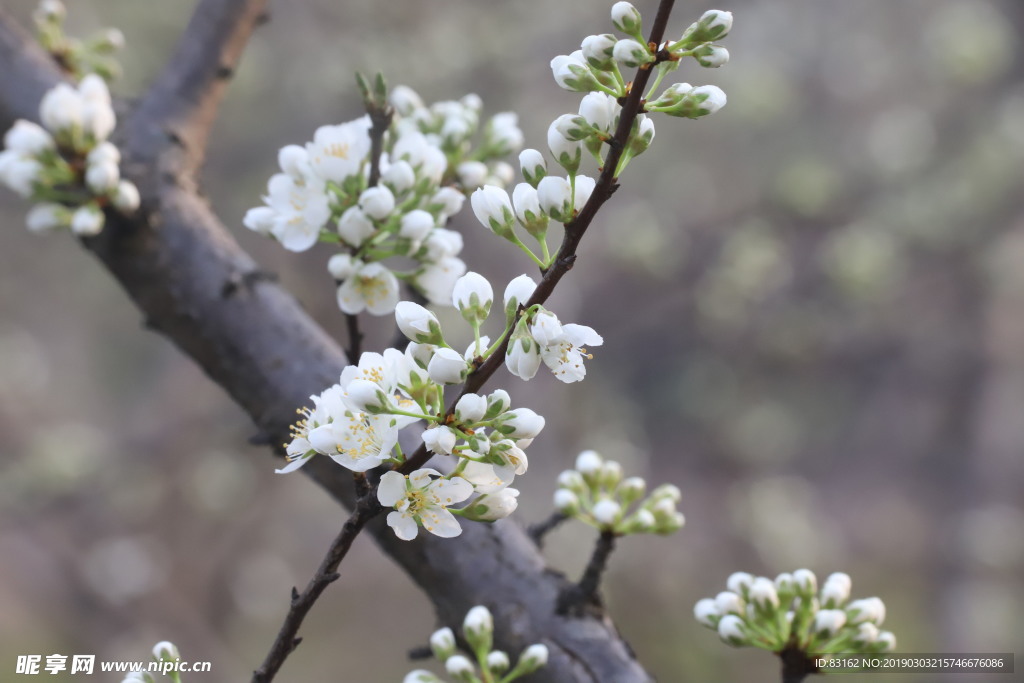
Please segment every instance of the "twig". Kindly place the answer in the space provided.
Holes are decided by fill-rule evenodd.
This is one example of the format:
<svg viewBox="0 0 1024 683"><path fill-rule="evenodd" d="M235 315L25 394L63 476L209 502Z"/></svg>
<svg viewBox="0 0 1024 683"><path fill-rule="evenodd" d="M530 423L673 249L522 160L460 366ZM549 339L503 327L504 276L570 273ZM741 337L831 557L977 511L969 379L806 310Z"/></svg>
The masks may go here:
<svg viewBox="0 0 1024 683"><path fill-rule="evenodd" d="M615 545L616 534L611 531L602 531L599 537L583 575L578 583L562 591L559 596L556 608L556 613L576 616L583 613L587 607L600 607L601 603L598 594L598 590L602 576Z"/></svg>
<svg viewBox="0 0 1024 683"><path fill-rule="evenodd" d="M365 336L360 329L358 314L345 314L348 342L345 348L346 354L350 363L356 364L361 354L362 342Z"/></svg>
<svg viewBox="0 0 1024 683"><path fill-rule="evenodd" d="M368 186L372 187L378 184L380 177L380 161L383 151L383 137L390 127L393 115L393 109L385 104L374 103L368 104L367 109L371 122L370 136L371 140L371 165L368 180Z"/></svg>
<svg viewBox="0 0 1024 683"><path fill-rule="evenodd" d="M544 537L569 518L569 517L560 512L556 511L545 520L532 525L527 529L527 533L538 547L543 546Z"/></svg>
<svg viewBox="0 0 1024 683"><path fill-rule="evenodd" d="M293 588L290 608L276 638L260 667L253 673L252 683L268 683L273 680L286 659L302 641L297 635L304 618L327 586L338 578L337 568L346 555L353 542L368 521L382 511L375 495L369 494L360 498L352 515L348 518L304 591L300 594Z"/></svg>
<svg viewBox="0 0 1024 683"><path fill-rule="evenodd" d="M781 672L781 677L782 683L801 683L810 674L818 672L818 669L804 651L795 647L787 647L778 653L782 663Z"/></svg>
<svg viewBox="0 0 1024 683"><path fill-rule="evenodd" d="M614 135L608 142L610 148L600 175L590 198L574 219L565 225L565 233L554 263L545 273L530 299L519 311L547 301L559 281L574 266L578 245L601 207L618 188L615 171L623 153L634 122L643 108L643 95L656 62L639 69L622 107L618 126ZM514 323L505 334L498 348L479 368L469 375L460 393L448 408L446 415L454 414L454 406L463 395L477 392L497 370L502 365ZM648 41L657 45L662 42L674 0L661 0ZM409 473L421 467L431 457L425 445L421 445L398 471ZM667 56L659 53L657 59L662 62Z"/></svg>

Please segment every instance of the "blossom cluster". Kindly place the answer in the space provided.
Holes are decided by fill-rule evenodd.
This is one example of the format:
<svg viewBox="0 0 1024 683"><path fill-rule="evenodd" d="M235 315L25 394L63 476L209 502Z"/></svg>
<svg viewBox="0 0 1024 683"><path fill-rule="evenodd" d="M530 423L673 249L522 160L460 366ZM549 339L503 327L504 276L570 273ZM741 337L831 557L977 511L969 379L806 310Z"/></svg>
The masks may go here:
<svg viewBox="0 0 1024 683"><path fill-rule="evenodd" d="M738 571L729 577L726 590L716 596L698 601L694 608L695 618L703 625L718 632L722 640L733 646L751 646L778 653L785 649L794 648L805 653L825 654L836 653L879 653L893 650L896 642L893 633L879 629L885 618L886 610L882 599L872 597L850 601L851 579L846 573L836 572L827 577L819 593L816 575L808 569L800 569L790 573L784 573L773 579Z"/></svg>
<svg viewBox="0 0 1024 683"><path fill-rule="evenodd" d="M622 466L616 461L606 460L592 449L578 454L574 468L562 472L558 478L559 487L554 494L554 504L557 510L568 517L575 518L599 529L621 535L640 533L671 534L684 526L684 516L676 509L681 497L678 487L670 484L661 485L645 497L647 483L640 477L623 478Z"/></svg>
<svg viewBox="0 0 1024 683"><path fill-rule="evenodd" d="M106 81L96 74L88 74L76 87L62 82L45 94L40 103L39 114L42 126L24 119L17 120L4 136L4 149L0 154L0 183L21 196L35 202L26 219L28 229L36 233L65 228L81 236L94 236L102 230L105 220L103 209L109 206L126 213L138 208L140 200L136 186L120 175L120 150L108 140L117 123Z"/></svg>
<svg viewBox="0 0 1024 683"><path fill-rule="evenodd" d="M338 307L346 314L368 313L379 316L391 314L399 300L399 281L405 281L435 305L448 305L455 280L467 270L459 256L463 246L462 235L446 227L449 218L462 210L466 193L485 183L510 183L514 171L502 158L522 147L522 138L515 113L498 113L481 127L482 100L474 95L426 106L414 90L400 85L391 92L390 101L395 116L384 138L381 158L372 160L370 116L317 129L311 142L283 147L277 156L281 171L270 178L263 206L248 210L243 221L248 228L276 239L286 249L300 253L323 241L337 244L341 250L328 261L328 269L337 283ZM370 172L375 160L380 172L379 182L370 187ZM392 260L401 257L413 265L400 269Z"/></svg>
<svg viewBox="0 0 1024 683"><path fill-rule="evenodd" d="M111 56L124 47L124 34L117 28L108 28L100 31L85 40L81 40L68 36L64 31L64 21L66 17L66 8L60 0L42 0L33 14L37 38L43 48L51 54L65 72L78 80L90 73L95 73L109 81L119 77L121 70L120 64Z"/></svg>
<svg viewBox="0 0 1024 683"><path fill-rule="evenodd" d="M435 657L445 665L446 672L456 680L467 683L510 682L535 671L546 665L549 655L547 647L542 644L529 645L521 654L513 668L509 655L501 650L493 650L493 617L485 606L475 606L467 613L462 628L463 639L469 645L471 658L457 652L456 641L453 631L447 627L435 631L430 638L430 648ZM411 672L405 676L402 683L443 683L442 679L428 670L420 669Z"/></svg>
<svg viewBox="0 0 1024 683"><path fill-rule="evenodd" d="M551 157L568 175L549 175L544 155L537 149L528 148L519 153L520 169L525 182L517 184L510 195L498 185L485 185L472 194L471 204L478 221L496 235L520 247L542 270L550 267L554 259L546 242L550 220L565 224L573 221L592 195L597 183L593 177L580 173L585 149L601 167L603 147L616 135L623 103L631 87L619 67L649 69L656 63L657 75L645 99L644 111L691 118L703 117L720 109L726 102L725 92L713 85L695 87L685 83L675 83L655 98L653 94L666 74L677 68L681 58L693 56L702 66L716 67L728 62L728 50L711 42L725 36L731 28L732 14L713 9L688 28L679 40L665 43L656 51L642 38L640 13L628 2L617 2L611 10L613 25L629 37L620 39L611 34L592 35L583 40L580 50L553 58L551 66L556 83L566 90L587 93L580 102L578 113L560 115L548 126L547 143ZM633 123L614 174L617 178L628 163L650 146L655 134L653 121L641 112ZM523 242L517 230L525 233L538 243L539 255Z"/></svg>

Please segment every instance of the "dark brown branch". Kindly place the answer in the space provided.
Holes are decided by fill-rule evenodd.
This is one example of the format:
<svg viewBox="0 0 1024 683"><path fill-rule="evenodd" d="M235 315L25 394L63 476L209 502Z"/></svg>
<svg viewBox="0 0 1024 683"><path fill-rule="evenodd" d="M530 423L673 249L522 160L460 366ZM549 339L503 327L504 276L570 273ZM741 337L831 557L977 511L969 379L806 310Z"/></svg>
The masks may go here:
<svg viewBox="0 0 1024 683"><path fill-rule="evenodd" d="M610 148L590 199L574 219L565 225L565 234L553 265L547 271L524 308L546 302L559 282L575 263L578 246L597 213L618 187L615 171L621 158L634 123L643 108L643 95L655 66L652 64L638 70L622 108L617 128L614 135L608 143ZM477 393L502 364L514 324L503 338L499 347L477 370L470 374L460 393L448 408L447 415L453 414L456 401L467 393ZM661 0L648 41L658 46L662 41L675 0ZM409 473L422 466L431 456L422 444L399 471Z"/></svg>
<svg viewBox="0 0 1024 683"><path fill-rule="evenodd" d="M544 520L528 527L527 532L530 537L538 547L542 547L545 536L564 522L570 518L560 512L556 511Z"/></svg>
<svg viewBox="0 0 1024 683"><path fill-rule="evenodd" d="M347 334L347 344L345 348L347 356L355 361L361 355L362 343L364 335L360 329L359 322L359 316L356 314L345 314Z"/></svg>
<svg viewBox="0 0 1024 683"><path fill-rule="evenodd" d="M599 537L583 575L578 584L570 586L563 590L559 597L556 609L558 613L573 616L580 616L588 610L596 610L599 614L603 611L602 606L598 593L601 579L615 545L616 535L611 531L602 531Z"/></svg>
<svg viewBox="0 0 1024 683"><path fill-rule="evenodd" d="M252 32L265 18L267 0L200 0L169 62L140 102L138 112L132 122L141 128L134 135L148 134L160 136L173 135L186 150L185 163L189 171L195 171L202 163L206 147L206 142L228 83Z"/></svg>
<svg viewBox="0 0 1024 683"><path fill-rule="evenodd" d="M788 647L777 654L781 661L781 679L782 683L802 683L807 676L818 672L818 669L804 651L794 647Z"/></svg>
<svg viewBox="0 0 1024 683"><path fill-rule="evenodd" d="M294 651L301 641L297 635L304 618L327 586L338 578L337 569L349 550L353 542L369 520L381 511L375 495L365 495L357 502L355 510L345 523L305 590L300 595L293 587L290 607L285 620L271 648L259 669L255 671L251 679L252 683L268 683L273 680L290 653Z"/></svg>

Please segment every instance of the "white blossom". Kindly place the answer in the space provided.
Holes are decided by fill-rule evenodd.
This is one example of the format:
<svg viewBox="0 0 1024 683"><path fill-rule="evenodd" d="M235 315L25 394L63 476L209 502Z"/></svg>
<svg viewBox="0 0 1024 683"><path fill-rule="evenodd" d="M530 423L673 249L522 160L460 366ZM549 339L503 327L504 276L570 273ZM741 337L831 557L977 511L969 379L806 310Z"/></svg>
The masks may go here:
<svg viewBox="0 0 1024 683"><path fill-rule="evenodd" d="M570 115L563 115L553 121L548 130L547 137L547 142L553 158L572 175L578 170L582 156L583 144L580 140L572 140L567 137L565 131L567 121L571 122L574 117Z"/></svg>
<svg viewBox="0 0 1024 683"><path fill-rule="evenodd" d="M30 197L43 171L43 166L36 160L25 156L19 152L11 150L0 152L0 181L15 193L24 198Z"/></svg>
<svg viewBox="0 0 1024 683"><path fill-rule="evenodd" d="M465 201L465 195L458 190L452 187L442 187L435 193L431 199L430 204L435 205L439 205L441 208L440 212L442 220L455 215L461 211Z"/></svg>
<svg viewBox="0 0 1024 683"><path fill-rule="evenodd" d="M519 661L519 666L523 667L526 671L534 671L546 665L549 657L549 652L547 646L540 644L532 644L521 655Z"/></svg>
<svg viewBox="0 0 1024 683"><path fill-rule="evenodd" d="M649 47L633 39L625 39L617 41L613 49L613 58L622 65L628 68L636 68L640 66L654 61L654 57L651 53Z"/></svg>
<svg viewBox="0 0 1024 683"><path fill-rule="evenodd" d="M884 621L886 613L886 609L884 603L880 598L873 597L852 601L846 606L846 610L850 617L851 623L871 622L876 625L881 625Z"/></svg>
<svg viewBox="0 0 1024 683"><path fill-rule="evenodd" d="M486 181L488 176L489 170L483 162L471 160L459 163L456 170L460 182L463 187L468 189L481 187Z"/></svg>
<svg viewBox="0 0 1024 683"><path fill-rule="evenodd" d="M466 425L471 425L482 420L487 410L488 404L487 398L478 394L472 393L468 393L459 398L455 407L455 417L462 423Z"/></svg>
<svg viewBox="0 0 1024 683"><path fill-rule="evenodd" d="M538 198L541 209L553 218L562 222L567 222L572 219L573 201L573 189L567 178L556 176L545 176L537 185Z"/></svg>
<svg viewBox="0 0 1024 683"><path fill-rule="evenodd" d="M718 632L721 639L727 643L734 646L742 645L746 639L743 628L744 624L743 620L739 616L732 614L726 614L718 623Z"/></svg>
<svg viewBox="0 0 1024 683"><path fill-rule="evenodd" d="M583 117L587 123L603 133L607 134L612 131L621 110L620 106L615 98L603 92L590 92L582 98L579 109L579 115Z"/></svg>
<svg viewBox="0 0 1024 683"><path fill-rule="evenodd" d="M138 209L140 205L141 199L137 186L130 181L122 179L117 185L111 201L115 208L125 213L129 213Z"/></svg>
<svg viewBox="0 0 1024 683"><path fill-rule="evenodd" d="M381 177L381 182L387 185L396 193L401 194L413 187L415 183L415 174L411 165L406 160L398 160L389 165L387 169L382 172Z"/></svg>
<svg viewBox="0 0 1024 683"><path fill-rule="evenodd" d="M552 371L556 378L565 383L570 383L583 380L586 373L584 358L593 358L587 351L586 346L593 347L603 344L603 338L590 327L576 324L567 324L562 326L562 335L551 344L542 347L540 352L542 360Z"/></svg>
<svg viewBox="0 0 1024 683"><path fill-rule="evenodd" d="M356 267L352 275L339 286L337 292L337 299L339 307L344 313L352 315L357 314L365 310L376 316L388 315L395 310L399 295L399 283L394 274L386 267L379 263L373 262Z"/></svg>
<svg viewBox="0 0 1024 683"><path fill-rule="evenodd" d="M473 674L475 670L470 660L464 656L456 654L448 658L445 662L445 669L449 674L458 678L465 678Z"/></svg>
<svg viewBox="0 0 1024 683"><path fill-rule="evenodd" d="M52 132L63 132L73 128L82 126L84 102L79 92L69 84L61 82L44 95L40 103L40 118L44 126Z"/></svg>
<svg viewBox="0 0 1024 683"><path fill-rule="evenodd" d="M26 216L26 224L30 232L41 233L68 226L70 222L71 216L70 210L59 204L43 202L33 205Z"/></svg>
<svg viewBox="0 0 1024 683"><path fill-rule="evenodd" d="M525 305L532 296L536 288L537 284L533 278L526 274L522 274L511 280L504 291L503 302L507 313L512 306Z"/></svg>
<svg viewBox="0 0 1024 683"><path fill-rule="evenodd" d="M369 135L371 125L368 115L343 124L322 126L315 131L313 141L306 145L311 167L318 177L326 181L341 183L347 178L360 172L362 165L369 153L371 143Z"/></svg>
<svg viewBox="0 0 1024 683"><path fill-rule="evenodd" d="M85 180L88 187L97 195L104 195L116 189L120 179L120 173L118 165L113 162L101 162L94 164L90 164L87 168L85 176Z"/></svg>
<svg viewBox="0 0 1024 683"><path fill-rule="evenodd" d="M826 580L821 589L821 600L824 605L829 606L839 606L843 604L849 599L852 582L848 574L841 572L837 572L830 575Z"/></svg>
<svg viewBox="0 0 1024 683"><path fill-rule="evenodd" d="M595 450L585 450L578 454L574 464L575 470L580 474L585 476L595 474L600 471L603 466L603 459Z"/></svg>
<svg viewBox="0 0 1024 683"><path fill-rule="evenodd" d="M481 321L487 318L493 301L493 288L486 278L476 272L468 272L457 279L453 286L452 297L453 306L459 310L463 317L470 321L475 320Z"/></svg>
<svg viewBox="0 0 1024 683"><path fill-rule="evenodd" d="M424 307L414 302L402 301L396 305L395 310L396 322L401 332L413 342L424 343L437 343L441 338L441 330L439 321L433 313Z"/></svg>
<svg viewBox="0 0 1024 683"><path fill-rule="evenodd" d="M510 235L514 214L510 199L506 191L498 187L488 185L476 190L471 197L471 206L478 221L485 227L500 236Z"/></svg>
<svg viewBox="0 0 1024 683"><path fill-rule="evenodd" d="M272 176L268 183L268 191L263 201L277 213L271 232L281 243L284 248L290 251L300 252L308 249L318 242L320 231L330 216L330 208L323 181L311 174L303 177L296 177L283 172Z"/></svg>
<svg viewBox="0 0 1024 683"><path fill-rule="evenodd" d="M824 609L817 612L814 619L814 630L819 633L834 635L844 626L847 620L846 614L844 611L836 609Z"/></svg>
<svg viewBox="0 0 1024 683"><path fill-rule="evenodd" d="M512 338L508 346L505 357L505 364L510 373L526 381L532 379L536 374L541 364L542 359L539 345L529 336Z"/></svg>
<svg viewBox="0 0 1024 683"><path fill-rule="evenodd" d="M621 516L622 510L618 502L608 499L604 499L597 502L592 508L592 513L596 521L600 524L607 526L612 525L618 521Z"/></svg>
<svg viewBox="0 0 1024 683"><path fill-rule="evenodd" d="M410 540L416 537L420 524L429 532L444 538L458 536L462 531L456 518L445 508L450 505L464 501L473 493L473 486L466 480L458 477L448 480L440 478L440 473L432 469L424 468L415 471L407 477L395 471L386 472L381 478L377 492L378 499L382 506L394 508L387 518L388 525L395 531L397 537L403 540Z"/></svg>
<svg viewBox="0 0 1024 683"><path fill-rule="evenodd" d="M558 488L554 494L553 503L554 507L560 512L564 514L573 514L579 507L579 499L576 493L566 488Z"/></svg>
<svg viewBox="0 0 1024 683"><path fill-rule="evenodd" d="M466 265L461 259L453 257L444 257L439 260L427 263L415 278L415 282L429 302L435 305L450 306L452 292L455 282L466 270ZM435 230L432 235L438 234L439 230Z"/></svg>
<svg viewBox="0 0 1024 683"><path fill-rule="evenodd" d="M279 473L289 473L302 467L316 452L309 440L310 432L321 426L344 416L347 411L341 386L334 385L320 394L312 396L313 408L304 408L299 413L304 416L292 426L292 440L286 447L288 465L275 471Z"/></svg>
<svg viewBox="0 0 1024 683"><path fill-rule="evenodd" d="M546 163L543 154L534 148L524 149L518 156L522 175L527 182L534 186L538 183L540 179L546 175Z"/></svg>
<svg viewBox="0 0 1024 683"><path fill-rule="evenodd" d="M517 499L519 492L516 488L507 487L495 492L483 495L475 499L465 510L464 516L475 521L492 522L510 516L516 509L518 504Z"/></svg>
<svg viewBox="0 0 1024 683"><path fill-rule="evenodd" d="M449 455L452 453L457 441L457 435L451 428L444 426L438 426L424 430L421 436L424 443L429 451L436 454Z"/></svg>
<svg viewBox="0 0 1024 683"><path fill-rule="evenodd" d="M364 472L377 466L389 457L398 440L399 424L392 415L366 415L348 412L337 415L330 423L316 427L309 432L308 440L312 448L321 454L326 455L339 464L355 472Z"/></svg>
<svg viewBox="0 0 1024 683"><path fill-rule="evenodd" d="M694 616L699 623L710 628L715 628L716 619L721 616L718 611L714 600L710 598L705 598L698 601L694 607Z"/></svg>

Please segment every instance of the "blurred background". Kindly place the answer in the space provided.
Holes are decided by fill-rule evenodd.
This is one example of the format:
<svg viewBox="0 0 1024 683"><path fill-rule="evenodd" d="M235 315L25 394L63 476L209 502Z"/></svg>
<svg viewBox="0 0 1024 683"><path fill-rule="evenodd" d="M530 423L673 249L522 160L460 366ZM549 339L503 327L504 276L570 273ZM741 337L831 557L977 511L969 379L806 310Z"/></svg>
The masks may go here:
<svg viewBox="0 0 1024 683"><path fill-rule="evenodd" d="M1024 652L1024 56L1024 4L1016 0L733 0L717 6L735 12L730 65L714 72L686 63L675 80L719 84L730 96L723 112L701 121L656 118L657 143L632 165L582 245L580 260L551 303L561 319L591 325L604 335L583 389L542 374L528 385L497 375L516 401L548 416L548 429L531 449L518 518L528 523L547 516L555 477L583 448L593 448L654 484L672 481L682 489L687 526L675 536L626 538L612 560L606 592L613 617L650 672L663 681L775 681L777 662L763 651L729 649L690 616L694 601L718 592L735 569L773 576L800 567L851 574L854 597L881 596L902 652ZM140 317L104 270L66 234L37 238L23 229L24 204L5 192L0 197L0 658L9 676L16 654L93 653L100 659L145 659L156 640L173 640L187 660L212 660L214 673L188 680L246 680L276 633L292 584L303 585L344 518L341 511L302 476L277 477L267 450L246 445L255 430L245 415L171 344L142 328ZM379 70L433 101L478 92L488 113L516 110L529 145L542 148L550 119L577 108L579 97L555 86L547 63L591 34L611 31L607 2L349 2L278 0L246 53L215 130L204 176L210 201L240 242L283 281L323 325L343 339L343 323L324 264L331 250L292 255L240 226L245 209L258 203L281 145L309 140L315 127L360 115L352 72ZM305 642L283 671L284 680L397 681L414 666L403 657L436 627L429 601L364 537L304 628ZM128 36L119 95L135 97L165 61L195 2L73 1L68 26L77 35L115 24ZM501 288L530 264L482 230L468 210L454 221L466 236L465 260ZM554 566L577 576L595 539L589 528L566 524L549 539L547 554ZM668 35L678 35L712 3L679 1ZM844 681L940 681L954 676L847 676ZM32 1L3 0L27 26ZM384 323L372 327L371 348L391 338ZM657 3L636 3L649 20Z"/></svg>

